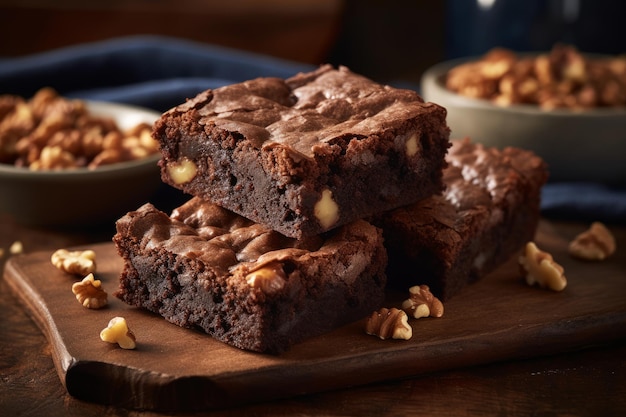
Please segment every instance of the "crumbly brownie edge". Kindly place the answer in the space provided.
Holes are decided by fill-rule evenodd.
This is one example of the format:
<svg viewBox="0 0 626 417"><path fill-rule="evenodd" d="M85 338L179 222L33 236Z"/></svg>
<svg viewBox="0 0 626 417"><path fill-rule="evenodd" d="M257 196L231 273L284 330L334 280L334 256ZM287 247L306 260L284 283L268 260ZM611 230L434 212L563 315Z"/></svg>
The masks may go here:
<svg viewBox="0 0 626 417"><path fill-rule="evenodd" d="M508 167L499 187L492 192L496 194L497 204L492 207L479 205L459 211L454 210L451 204L445 202L445 197L434 197L414 205L398 209L378 218L374 223L383 228L389 259L387 272L390 287L402 288L419 284L428 284L435 295L446 300L457 294L467 285L481 278L499 266L520 250L523 245L534 237L540 216L540 191L547 178L547 168L544 162L531 152L513 148L507 148L501 152L501 160L508 160ZM455 143L470 149L482 149L482 145L465 142ZM410 224L414 218L426 219L424 225Z"/></svg>
<svg viewBox="0 0 626 417"><path fill-rule="evenodd" d="M387 245L389 260L387 271L389 287L404 290L414 285L426 284L436 296L445 301L461 292L467 285L477 281L505 262L527 242L533 239L539 219L538 206L531 202L527 206L523 206L512 216L506 222L488 225L483 215L478 213L471 214L479 217L467 220L471 223L463 228L471 234L452 244L449 240L443 247L433 244L442 234L449 233L457 234L452 230L441 230L439 225L430 230L410 231L399 225L392 226L389 222L385 227L385 242L395 242ZM416 244L414 233L422 234L421 239Z"/></svg>

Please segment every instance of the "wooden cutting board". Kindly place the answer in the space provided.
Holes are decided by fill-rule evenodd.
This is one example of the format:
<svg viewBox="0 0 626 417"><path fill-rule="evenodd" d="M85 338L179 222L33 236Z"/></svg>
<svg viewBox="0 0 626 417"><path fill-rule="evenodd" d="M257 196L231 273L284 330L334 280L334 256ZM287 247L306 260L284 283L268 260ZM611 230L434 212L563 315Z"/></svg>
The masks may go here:
<svg viewBox="0 0 626 417"><path fill-rule="evenodd" d="M110 306L101 310L87 310L75 300L70 287L77 279L58 270L50 264L50 251L12 257L7 263L4 276L51 342L55 364L61 380L71 395L87 401L140 409L187 411L231 406L418 375L439 370L556 353L605 343L626 336L626 253L620 246L617 254L605 262L593 263L571 259L566 252L567 242L585 226L562 231L543 221L536 239L539 247L552 253L557 261L565 267L569 287L559 293L528 286L522 281L515 259L445 303L445 317L410 320L414 334L410 341L383 340L364 334L363 320L300 344L280 356L251 353L227 346L202 333L177 327L150 313L128 306L109 295ZM109 294L114 292L122 264L111 242L80 248L93 248L97 255L98 277ZM100 340L99 334L113 316L124 316L137 337L137 350L124 350ZM388 307L396 306L407 294L389 294Z"/></svg>

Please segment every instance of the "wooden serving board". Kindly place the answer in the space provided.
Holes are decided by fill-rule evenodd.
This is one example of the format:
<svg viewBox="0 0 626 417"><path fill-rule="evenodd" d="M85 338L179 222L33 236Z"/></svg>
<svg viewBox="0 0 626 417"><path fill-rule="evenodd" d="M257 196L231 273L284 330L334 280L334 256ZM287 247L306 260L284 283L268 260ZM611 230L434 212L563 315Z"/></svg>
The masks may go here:
<svg viewBox="0 0 626 417"><path fill-rule="evenodd" d="M362 320L295 346L289 352L278 356L249 353L223 344L200 332L179 328L152 314L126 305L110 295L108 308L88 311L75 300L70 287L77 279L58 270L50 264L50 251L13 257L7 263L4 276L51 342L55 364L62 382L70 394L83 400L132 408L185 411L224 407L425 374L433 371L549 354L601 344L626 336L626 252L621 247L615 256L601 263L584 262L570 258L565 249L576 228L564 233L544 221L540 226L536 241L539 247L552 253L557 261L565 267L569 287L559 293L528 286L522 281L515 259L445 303L445 317L410 320L414 336L408 341L379 339L365 334ZM87 247L96 250L98 266L97 276L109 294L114 292L122 264L111 242ZM137 350L124 350L100 340L99 334L113 316L124 316L137 337ZM406 294L391 294L387 307L397 306Z"/></svg>

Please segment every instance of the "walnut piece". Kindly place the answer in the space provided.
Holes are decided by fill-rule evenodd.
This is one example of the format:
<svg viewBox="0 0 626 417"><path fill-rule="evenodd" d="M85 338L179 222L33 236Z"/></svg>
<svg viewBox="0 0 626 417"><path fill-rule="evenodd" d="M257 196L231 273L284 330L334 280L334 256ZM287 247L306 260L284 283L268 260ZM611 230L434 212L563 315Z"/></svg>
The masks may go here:
<svg viewBox="0 0 626 417"><path fill-rule="evenodd" d="M320 224L325 229L330 229L339 219L339 207L333 198L332 190L324 189L320 198L316 203L314 207L314 215Z"/></svg>
<svg viewBox="0 0 626 417"><path fill-rule="evenodd" d="M134 334L127 325L125 318L121 317L114 317L109 322L107 327L101 331L100 336L101 340L105 342L117 344L124 349L136 349L136 338Z"/></svg>
<svg viewBox="0 0 626 417"><path fill-rule="evenodd" d="M40 150L38 159L32 162L29 166L30 169L35 171L44 170L56 170L69 168L78 166L73 154L65 150L60 146L45 146Z"/></svg>
<svg viewBox="0 0 626 417"><path fill-rule="evenodd" d="M22 254L24 249L21 241L14 241L11 245L9 249L9 253L12 255L15 255Z"/></svg>
<svg viewBox="0 0 626 417"><path fill-rule="evenodd" d="M381 309L372 313L366 320L365 331L367 334L377 336L383 340L388 338L409 340L412 336L412 328L408 323L408 316L404 311L396 308L386 309L388 308L381 308Z"/></svg>
<svg viewBox="0 0 626 417"><path fill-rule="evenodd" d="M589 229L575 237L575 238L569 245L569 253L574 257L586 260L597 261L603 260L612 255L616 249L616 245L615 238L607 227L602 222L593 222Z"/></svg>
<svg viewBox="0 0 626 417"><path fill-rule="evenodd" d="M427 285L419 285L417 286L412 286L409 290L410 298L406 300L402 303L402 309L410 316L417 319L430 316L439 318L443 316L444 311L444 307L441 301L433 295Z"/></svg>
<svg viewBox="0 0 626 417"><path fill-rule="evenodd" d="M254 288L260 288L264 293L269 294L278 291L283 288L286 282L286 275L281 264L277 262L273 262L247 274L246 277L247 284Z"/></svg>
<svg viewBox="0 0 626 417"><path fill-rule="evenodd" d="M107 305L108 301L106 291L102 288L100 280L95 280L93 273L89 273L82 281L74 283L72 286L72 291L75 295L77 300L85 307L91 309L99 309Z"/></svg>
<svg viewBox="0 0 626 417"><path fill-rule="evenodd" d="M415 155L420 151L421 145L418 137L416 133L414 133L406 140L405 145L405 150L408 157L411 157Z"/></svg>
<svg viewBox="0 0 626 417"><path fill-rule="evenodd" d="M561 291L567 286L567 280L564 274L564 268L553 260L552 255L539 249L534 242L528 242L518 260L521 270L525 277L527 284L532 286L536 284L543 288L547 288L556 291Z"/></svg>
<svg viewBox="0 0 626 417"><path fill-rule="evenodd" d="M181 161L171 162L167 164L167 172L170 177L175 184L183 184L187 183L191 181L196 177L198 170L197 165L191 160L187 158L181 158Z"/></svg>
<svg viewBox="0 0 626 417"><path fill-rule="evenodd" d="M96 255L93 250L77 251L69 251L65 249L60 249L51 254L51 261L54 266L63 271L71 274L84 276L88 274L96 271Z"/></svg>

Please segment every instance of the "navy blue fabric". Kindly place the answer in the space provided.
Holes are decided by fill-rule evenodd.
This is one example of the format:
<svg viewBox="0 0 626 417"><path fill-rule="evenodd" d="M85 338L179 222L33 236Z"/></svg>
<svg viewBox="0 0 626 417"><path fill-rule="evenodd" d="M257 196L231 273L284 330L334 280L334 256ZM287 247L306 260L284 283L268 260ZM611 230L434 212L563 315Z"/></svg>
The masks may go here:
<svg viewBox="0 0 626 417"><path fill-rule="evenodd" d="M42 87L47 86L53 87L63 96L126 103L164 111L209 88L213 88L262 76L274 76L285 78L299 72L314 69L310 65L292 62L266 56L178 39L154 36L137 36L120 38L69 47L18 58L0 58L0 95L9 93L29 97ZM550 217L584 221L597 220L614 223L626 223L626 189L591 183L550 183L544 186L542 204L543 214Z"/></svg>
<svg viewBox="0 0 626 417"><path fill-rule="evenodd" d="M592 222L593 221L602 221L607 223L626 224L626 188L595 183L584 183L575 182L571 183L549 183L542 189L542 211L544 216L557 219Z"/></svg>
<svg viewBox="0 0 626 417"><path fill-rule="evenodd" d="M68 47L23 57L0 59L0 92L30 97L43 86L53 87L61 94L68 97L105 100L138 105L162 111L179 104L203 90L262 76L289 77L298 72L311 70L312 66L261 55L173 38L154 36L135 36L114 39Z"/></svg>

